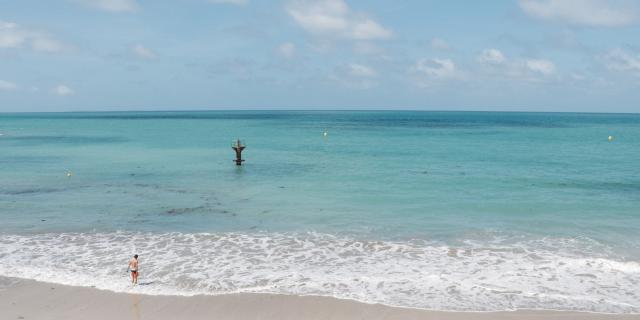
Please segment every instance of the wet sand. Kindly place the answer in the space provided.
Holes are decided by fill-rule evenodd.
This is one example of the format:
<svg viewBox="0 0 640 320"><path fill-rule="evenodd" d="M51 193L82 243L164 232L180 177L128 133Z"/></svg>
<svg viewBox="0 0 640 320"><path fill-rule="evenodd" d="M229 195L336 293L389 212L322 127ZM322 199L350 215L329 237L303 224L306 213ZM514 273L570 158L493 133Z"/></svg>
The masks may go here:
<svg viewBox="0 0 640 320"><path fill-rule="evenodd" d="M40 320L55 319L77 320L84 319L100 320L105 319L152 319L156 320L183 319L227 319L231 320L250 319L330 319L334 320L345 319L439 319L448 320L471 319L493 319L498 320L517 319L522 320L545 319L640 319L640 315L617 315L571 312L539 311L491 312L487 313L465 312L443 312L391 307L377 304L369 304L326 297L277 295L269 294L235 294L216 296L158 296L112 292L84 287L76 287L12 278L0 278L0 319L36 319Z"/></svg>

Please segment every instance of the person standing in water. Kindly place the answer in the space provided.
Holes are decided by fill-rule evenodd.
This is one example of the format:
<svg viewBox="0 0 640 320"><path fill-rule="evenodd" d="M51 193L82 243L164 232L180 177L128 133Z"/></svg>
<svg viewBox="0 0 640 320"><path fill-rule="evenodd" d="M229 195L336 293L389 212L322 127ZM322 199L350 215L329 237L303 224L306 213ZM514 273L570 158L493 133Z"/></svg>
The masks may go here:
<svg viewBox="0 0 640 320"><path fill-rule="evenodd" d="M137 261L138 256L136 253L131 260L130 258L128 265L128 268L131 273L132 284L137 284L138 276L138 259Z"/></svg>

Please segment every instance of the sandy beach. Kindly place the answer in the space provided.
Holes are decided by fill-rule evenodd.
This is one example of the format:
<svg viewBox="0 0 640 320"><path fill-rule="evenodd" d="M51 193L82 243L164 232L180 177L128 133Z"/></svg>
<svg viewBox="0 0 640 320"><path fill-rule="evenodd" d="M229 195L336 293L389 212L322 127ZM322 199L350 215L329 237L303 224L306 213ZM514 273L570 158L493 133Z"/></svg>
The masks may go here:
<svg viewBox="0 0 640 320"><path fill-rule="evenodd" d="M159 296L119 293L83 287L74 287L14 278L0 278L0 319L65 319L69 320L82 319L136 319L234 319L368 319L494 319L499 320L516 319L520 320L537 319L640 319L640 315L619 315L571 312L539 311L491 312L484 313L466 312L443 312L391 307L377 304L368 304L325 297L260 294L239 294L216 296Z"/></svg>

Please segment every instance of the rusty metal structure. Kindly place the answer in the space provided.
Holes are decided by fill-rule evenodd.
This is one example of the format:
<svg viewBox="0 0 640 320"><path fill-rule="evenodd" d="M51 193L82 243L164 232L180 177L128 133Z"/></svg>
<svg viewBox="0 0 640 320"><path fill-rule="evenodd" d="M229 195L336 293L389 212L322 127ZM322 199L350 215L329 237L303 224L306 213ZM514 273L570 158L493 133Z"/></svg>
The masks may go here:
<svg viewBox="0 0 640 320"><path fill-rule="evenodd" d="M235 151L236 155L236 159L233 161L235 162L237 166L241 166L244 161L241 156L242 151L246 148L246 146L238 137L238 139L232 142L232 149Z"/></svg>

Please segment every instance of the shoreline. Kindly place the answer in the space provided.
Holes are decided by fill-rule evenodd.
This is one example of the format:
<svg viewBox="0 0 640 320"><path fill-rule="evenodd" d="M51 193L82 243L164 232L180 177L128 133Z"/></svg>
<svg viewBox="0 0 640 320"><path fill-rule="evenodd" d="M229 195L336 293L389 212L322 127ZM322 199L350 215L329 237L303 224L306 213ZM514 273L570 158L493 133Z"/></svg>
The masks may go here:
<svg viewBox="0 0 640 320"><path fill-rule="evenodd" d="M462 311L438 311L364 303L353 300L319 296L302 296L275 294L245 293L218 295L173 296L167 295L151 295L132 293L121 293L87 287L78 287L18 278L0 277L0 319L62 319L77 320L89 318L93 320L106 319L207 319L335 319L433 319L453 320L470 319L522 320L545 319L640 319L639 314L613 314L569 311L527 310L488 312Z"/></svg>

